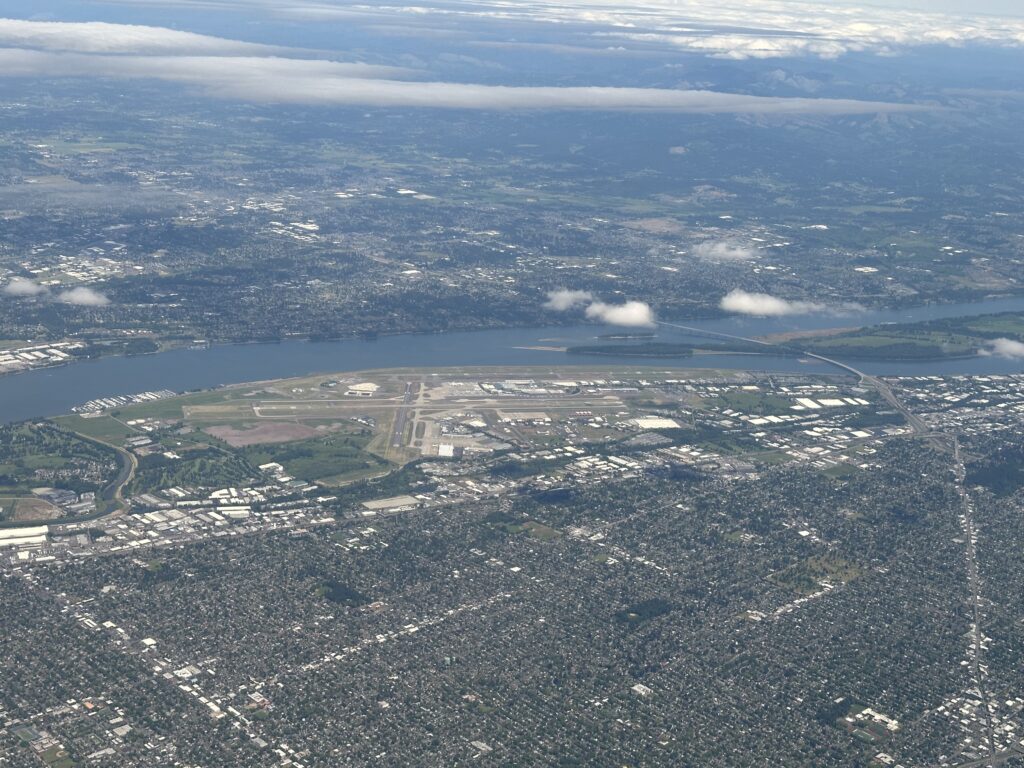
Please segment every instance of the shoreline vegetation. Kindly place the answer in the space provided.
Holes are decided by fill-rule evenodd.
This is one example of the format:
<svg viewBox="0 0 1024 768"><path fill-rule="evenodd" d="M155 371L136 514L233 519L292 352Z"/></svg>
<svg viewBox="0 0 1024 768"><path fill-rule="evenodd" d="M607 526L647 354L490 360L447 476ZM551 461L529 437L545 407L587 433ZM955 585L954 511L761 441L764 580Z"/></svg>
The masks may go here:
<svg viewBox="0 0 1024 768"><path fill-rule="evenodd" d="M610 336L601 338L620 340L625 343L604 343L572 346L565 350L570 355L598 355L646 358L685 358L698 354L745 354L796 357L811 354L855 362L931 362L969 359L985 353L997 339L1008 339L1013 342L1024 342L1024 312L1005 312L925 321L914 323L800 331L762 337L770 347L745 342L729 342L710 344L691 344L655 341L648 336Z"/></svg>
<svg viewBox="0 0 1024 768"><path fill-rule="evenodd" d="M1024 312L1003 312L924 321L916 323L876 325L845 332L804 338L801 345L806 351L839 359L857 360L926 362L930 361L966 359L982 354L998 339L1008 339L1014 342L1024 341Z"/></svg>

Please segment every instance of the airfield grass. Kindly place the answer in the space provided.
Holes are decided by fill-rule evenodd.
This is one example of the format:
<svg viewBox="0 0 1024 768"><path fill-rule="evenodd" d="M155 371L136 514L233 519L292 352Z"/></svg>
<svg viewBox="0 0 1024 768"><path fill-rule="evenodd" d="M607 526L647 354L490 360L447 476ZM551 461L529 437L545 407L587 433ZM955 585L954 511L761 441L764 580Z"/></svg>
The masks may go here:
<svg viewBox="0 0 1024 768"><path fill-rule="evenodd" d="M148 402L124 406L114 410L122 419L136 419L145 418L171 420L176 420L184 418L186 407L206 404L219 403L229 399L229 393L222 390L213 390Z"/></svg>
<svg viewBox="0 0 1024 768"><path fill-rule="evenodd" d="M319 478L318 482L322 485L335 488L350 485L361 481L378 479L392 472L390 466L386 466L383 468L367 468L354 470L327 477Z"/></svg>
<svg viewBox="0 0 1024 768"><path fill-rule="evenodd" d="M76 415L59 416L53 420L56 424L70 430L104 442L119 443L139 432L108 415L86 418Z"/></svg>

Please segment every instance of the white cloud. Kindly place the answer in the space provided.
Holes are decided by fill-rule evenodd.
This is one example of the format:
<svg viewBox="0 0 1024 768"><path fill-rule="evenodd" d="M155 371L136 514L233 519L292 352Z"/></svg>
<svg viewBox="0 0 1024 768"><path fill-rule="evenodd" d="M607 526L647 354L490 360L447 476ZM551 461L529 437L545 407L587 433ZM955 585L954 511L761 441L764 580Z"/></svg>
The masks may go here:
<svg viewBox="0 0 1024 768"><path fill-rule="evenodd" d="M108 305L110 302L106 296L88 287L77 287L62 292L56 296L57 301L68 304L82 306L90 306L95 307Z"/></svg>
<svg viewBox="0 0 1024 768"><path fill-rule="evenodd" d="M649 304L639 301L630 301L616 305L595 300L590 292L581 290L561 289L548 292L548 301L543 305L547 310L566 311L586 305L585 316L589 319L617 326L646 327L655 325L654 314Z"/></svg>
<svg viewBox="0 0 1024 768"><path fill-rule="evenodd" d="M927 45L961 46L972 44L1024 47L1024 19L991 15L953 14L865 6L840 2L814 3L789 0L726 0L710 4L703 0L643 0L626 4L618 0L540 0L528 3L478 2L432 6L427 5L359 6L360 13L376 13L379 17L402 15L407 18L443 20L448 27L515 22L556 25L564 29L582 27L582 36L607 44L624 45L637 49L683 50L716 58L740 60L806 56L830 59L858 51L885 55L909 47ZM352 17L353 7L340 7L321 2L292 1L275 3L274 11L295 18L320 19ZM250 0L247 5L263 7L261 3Z"/></svg>
<svg viewBox="0 0 1024 768"><path fill-rule="evenodd" d="M560 289L546 293L548 298L547 302L543 305L545 309L557 311L565 311L579 307L591 301L593 297L590 292L581 290Z"/></svg>
<svg viewBox="0 0 1024 768"><path fill-rule="evenodd" d="M410 74L407 69L369 65L360 63L288 58L269 56L183 56L87 55L75 53L57 53L0 47L0 76L86 77L91 76L131 79L157 79L204 86L211 92L227 91L259 93L260 83L265 84L268 92L302 83L307 84L359 81L379 77L391 77Z"/></svg>
<svg viewBox="0 0 1024 768"><path fill-rule="evenodd" d="M957 46L969 45L1024 46L1024 19L990 14L978 5L978 15L880 7L843 2L803 2L799 0L724 0L712 4L702 0L643 0L627 3L617 0L537 0L517 3L498 0L437 4L344 4L327 0L107 0L133 5L141 3L218 10L245 10L299 21L388 24L433 24L437 29L478 31L481 24L515 24L517 44L532 44L522 37L529 32L524 22L567 30L568 43L599 44L595 50L624 47L643 50L686 51L724 59L767 59L798 56L832 59L855 51L885 55L914 46L932 45Z"/></svg>
<svg viewBox="0 0 1024 768"><path fill-rule="evenodd" d="M194 86L212 97L258 102L391 107L425 107L467 109L533 109L622 110L730 114L807 114L838 115L869 114L923 109L916 105L843 99L791 98L663 88L506 86L448 82L417 82L418 73L404 68L276 55L291 50L159 27L93 22L28 21L0 18L0 77L98 77L128 79L156 79ZM524 10L507 8L494 17L485 6L463 6L461 10L424 8L416 14L477 14L503 22ZM237 5L273 13L315 11L323 7L315 4L242 2ZM408 7L361 9L359 13L402 15L412 11ZM605 13L584 14L584 20L600 23Z"/></svg>
<svg viewBox="0 0 1024 768"><path fill-rule="evenodd" d="M203 54L259 54L281 49L274 47L159 27L98 22L30 21L0 18L0 47L25 48L88 53Z"/></svg>
<svg viewBox="0 0 1024 768"><path fill-rule="evenodd" d="M629 301L619 305L612 305L597 301L588 306L585 313L587 318L600 321L611 325L637 327L654 326L654 315L650 306L644 302L636 301Z"/></svg>
<svg viewBox="0 0 1024 768"><path fill-rule="evenodd" d="M756 258L756 251L749 247L730 240L722 240L720 241L706 241L699 244L693 249L694 254L700 258L715 261L746 261Z"/></svg>
<svg viewBox="0 0 1024 768"><path fill-rule="evenodd" d="M80 286L62 291L53 296L53 300L61 303L80 306L91 306L95 307L108 305L110 301L105 295L91 288ZM2 292L7 295L20 297L33 296L51 297L49 289L29 279L20 277L14 277L2 288Z"/></svg>
<svg viewBox="0 0 1024 768"><path fill-rule="evenodd" d="M851 100L760 97L716 92L646 88L595 87L517 87L438 82L422 83L390 80L336 79L247 79L207 86L212 94L264 102L318 104L469 109L501 109L621 110L716 114L800 114L845 115L912 111L920 109L912 105Z"/></svg>
<svg viewBox="0 0 1024 768"><path fill-rule="evenodd" d="M720 308L727 311L741 314L766 317L807 314L830 311L828 306L817 302L799 301L792 301L773 296L769 294L748 292L741 289L733 289L720 300Z"/></svg>
<svg viewBox="0 0 1024 768"><path fill-rule="evenodd" d="M389 79L408 70L354 63L273 57L195 56L113 56L0 49L0 76L17 76L143 78L165 80L199 86L210 96L268 103L471 109L512 109L624 110L714 114L799 114L844 115L916 111L924 108L906 104L838 99L763 97L698 90L614 87L521 87Z"/></svg>
<svg viewBox="0 0 1024 768"><path fill-rule="evenodd" d="M34 296L47 292L46 288L40 285L33 280L21 277L14 277L3 287L2 292L9 296Z"/></svg>
<svg viewBox="0 0 1024 768"><path fill-rule="evenodd" d="M621 36L635 41L663 43L692 52L706 54L712 58L737 60L785 58L801 56L812 56L824 59L835 59L844 54L867 49L863 43L802 37L770 36L760 37L753 35L729 34L676 35L655 33L638 33L627 35L614 34L615 38Z"/></svg>
<svg viewBox="0 0 1024 768"><path fill-rule="evenodd" d="M661 45L727 59L774 58L809 55L829 60L851 52L891 53L899 49L923 45L960 46L970 44L1024 46L1024 19L983 15L960 15L862 6L843 3L814 3L779 0L729 0L712 4L699 0L652 0L626 5L614 0L591 0L586 6L553 0L539 6L523 5L523 14L559 24L573 20L617 27L596 32L601 37Z"/></svg>
<svg viewBox="0 0 1024 768"><path fill-rule="evenodd" d="M987 356L997 356L1012 359L1024 359L1024 343L1008 338L999 338L990 342L986 348L980 350L980 354Z"/></svg>
<svg viewBox="0 0 1024 768"><path fill-rule="evenodd" d="M762 75L760 80L768 84L785 86L809 93L814 93L820 90L824 86L823 82L801 75L788 72L783 69L775 69Z"/></svg>

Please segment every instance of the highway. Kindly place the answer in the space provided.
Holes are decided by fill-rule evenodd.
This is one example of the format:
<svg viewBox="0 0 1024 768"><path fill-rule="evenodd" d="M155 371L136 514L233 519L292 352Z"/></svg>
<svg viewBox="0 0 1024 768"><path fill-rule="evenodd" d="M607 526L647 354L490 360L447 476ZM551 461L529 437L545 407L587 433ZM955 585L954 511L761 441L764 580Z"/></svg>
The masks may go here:
<svg viewBox="0 0 1024 768"><path fill-rule="evenodd" d="M128 506L123 495L124 490L134 478L138 465L138 460L133 453L120 446L81 433L75 432L76 436L82 439L114 450L118 455L120 465L117 474L113 480L97 494L97 502L115 502L118 510L111 510L111 513L127 511ZM98 511L104 510L102 504L97 504Z"/></svg>
<svg viewBox="0 0 1024 768"><path fill-rule="evenodd" d="M686 331L691 334L747 343L764 347L769 350L774 350L791 353L796 353L804 357L815 359L858 377L861 383L872 387L895 409L901 414L916 434L927 434L931 431L922 419L911 412L898 398L887 383L844 362L805 350L759 339L712 331L657 320L657 324Z"/></svg>

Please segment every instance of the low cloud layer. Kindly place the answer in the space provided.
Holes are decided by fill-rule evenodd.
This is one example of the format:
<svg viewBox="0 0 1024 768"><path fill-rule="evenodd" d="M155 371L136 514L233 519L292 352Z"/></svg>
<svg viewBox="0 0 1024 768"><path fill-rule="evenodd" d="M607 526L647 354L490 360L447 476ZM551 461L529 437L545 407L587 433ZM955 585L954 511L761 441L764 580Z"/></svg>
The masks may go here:
<svg viewBox="0 0 1024 768"><path fill-rule="evenodd" d="M280 48L159 27L98 22L31 21L0 18L0 47L35 49L89 53L196 54L230 55L267 53Z"/></svg>
<svg viewBox="0 0 1024 768"><path fill-rule="evenodd" d="M847 115L918 111L923 107L897 103L836 99L764 97L699 90L680 90L657 88L504 86L391 79L407 70L356 63L274 57L228 56L110 56L0 48L0 76L98 77L171 81L199 87L209 96L264 103L503 110L536 109L613 111L652 111L709 114L818 115Z"/></svg>
<svg viewBox="0 0 1024 768"><path fill-rule="evenodd" d="M588 305L585 314L588 319L597 320L612 325L628 327L648 327L654 325L654 313L649 305L640 301L628 301L623 304L613 305L598 301Z"/></svg>
<svg viewBox="0 0 1024 768"><path fill-rule="evenodd" d="M987 356L995 356L1017 360L1024 360L1024 343L1008 338L999 338L990 342L987 347L980 350L980 354Z"/></svg>
<svg viewBox="0 0 1024 768"><path fill-rule="evenodd" d="M18 297L33 296L46 293L47 289L30 279L19 277L13 277L4 285L2 291L5 295Z"/></svg>
<svg viewBox="0 0 1024 768"><path fill-rule="evenodd" d="M409 74L409 70L361 63L288 58L272 56L239 56L95 55L6 48L0 48L0 76L95 77L127 79L155 79L201 86L212 94L250 96L259 100L285 100L278 92L280 88L319 83L359 83L376 78L391 77Z"/></svg>
<svg viewBox="0 0 1024 768"><path fill-rule="evenodd" d="M625 111L652 111L707 114L807 115L853 115L923 110L917 105L847 99L791 98L663 88L510 86L447 82L419 82L425 74L397 67L299 57L291 50L156 27L89 22L81 23L0 19L0 77L36 77L154 79L194 86L210 97L263 103L503 110L523 109Z"/></svg>
<svg viewBox="0 0 1024 768"><path fill-rule="evenodd" d="M99 307L108 305L110 301L106 296L93 289L86 287L77 287L59 293L56 297L57 302L79 306Z"/></svg>
<svg viewBox="0 0 1024 768"><path fill-rule="evenodd" d="M720 300L720 308L726 311L746 315L766 317L774 317L817 313L831 311L827 305L815 302L787 300L764 293L748 292L741 289L733 289Z"/></svg>
<svg viewBox="0 0 1024 768"><path fill-rule="evenodd" d="M560 290L550 291L547 295L548 299L543 306L546 309L556 311L565 311L582 306L590 302L594 298L589 291L561 289Z"/></svg>
<svg viewBox="0 0 1024 768"><path fill-rule="evenodd" d="M706 241L699 244L693 249L693 254L700 258L713 261L747 261L756 258L756 251L749 247L732 241L725 240L721 241Z"/></svg>

